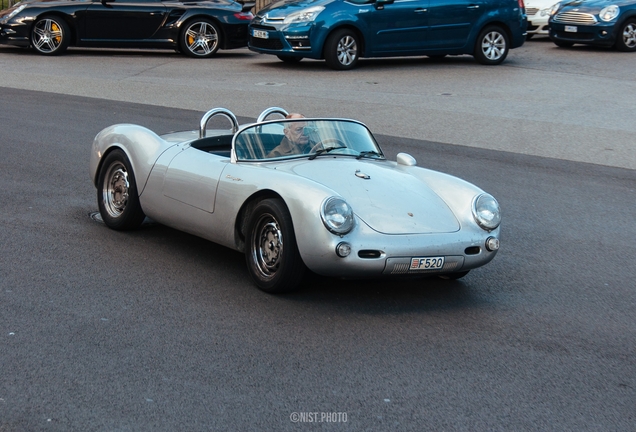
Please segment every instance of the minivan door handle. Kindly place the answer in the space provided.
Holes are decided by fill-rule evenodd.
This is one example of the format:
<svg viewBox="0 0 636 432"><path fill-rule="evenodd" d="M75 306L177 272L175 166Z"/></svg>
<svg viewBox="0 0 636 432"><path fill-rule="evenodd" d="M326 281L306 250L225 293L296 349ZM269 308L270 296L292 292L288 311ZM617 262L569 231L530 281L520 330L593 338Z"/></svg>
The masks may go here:
<svg viewBox="0 0 636 432"><path fill-rule="evenodd" d="M414 13L423 13L427 12L427 9L425 8L418 8L420 9L415 9Z"/></svg>

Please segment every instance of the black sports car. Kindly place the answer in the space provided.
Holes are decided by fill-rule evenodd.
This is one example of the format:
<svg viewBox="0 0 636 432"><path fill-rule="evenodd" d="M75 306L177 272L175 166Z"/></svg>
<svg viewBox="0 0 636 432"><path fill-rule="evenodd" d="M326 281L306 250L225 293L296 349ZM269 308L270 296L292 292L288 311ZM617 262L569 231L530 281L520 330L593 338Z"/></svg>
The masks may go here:
<svg viewBox="0 0 636 432"><path fill-rule="evenodd" d="M248 25L253 16L249 11L254 3L239 3L229 0L185 1L171 0L26 0L0 12L0 43L24 47L33 47L39 54L54 55L64 52L68 46L120 48L171 48L191 57L205 58L213 56L219 48L226 49L246 47Z"/></svg>

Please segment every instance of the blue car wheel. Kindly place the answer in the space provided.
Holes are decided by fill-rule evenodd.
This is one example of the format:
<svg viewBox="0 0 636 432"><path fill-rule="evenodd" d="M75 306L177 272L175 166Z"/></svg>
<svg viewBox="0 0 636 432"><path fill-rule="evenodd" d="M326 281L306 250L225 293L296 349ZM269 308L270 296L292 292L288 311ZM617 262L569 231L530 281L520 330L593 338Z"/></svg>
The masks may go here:
<svg viewBox="0 0 636 432"><path fill-rule="evenodd" d="M346 70L354 68L357 64L359 58L360 46L359 38L357 34L351 30L347 29L340 29L330 34L325 43L324 48L324 57L327 65L333 69L340 70Z"/></svg>
<svg viewBox="0 0 636 432"><path fill-rule="evenodd" d="M617 34L616 45L616 49L620 51L629 52L636 51L636 19L629 19L621 26Z"/></svg>

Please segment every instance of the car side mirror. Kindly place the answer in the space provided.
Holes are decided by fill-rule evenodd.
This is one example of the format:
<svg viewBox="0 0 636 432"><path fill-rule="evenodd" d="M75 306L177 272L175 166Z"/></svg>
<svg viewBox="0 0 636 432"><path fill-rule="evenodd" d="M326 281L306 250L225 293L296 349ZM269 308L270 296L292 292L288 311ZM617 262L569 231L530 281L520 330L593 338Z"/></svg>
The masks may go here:
<svg viewBox="0 0 636 432"><path fill-rule="evenodd" d="M384 9L385 5L389 4L393 4L395 0L375 0L374 4L374 8L375 6L376 10L380 10Z"/></svg>

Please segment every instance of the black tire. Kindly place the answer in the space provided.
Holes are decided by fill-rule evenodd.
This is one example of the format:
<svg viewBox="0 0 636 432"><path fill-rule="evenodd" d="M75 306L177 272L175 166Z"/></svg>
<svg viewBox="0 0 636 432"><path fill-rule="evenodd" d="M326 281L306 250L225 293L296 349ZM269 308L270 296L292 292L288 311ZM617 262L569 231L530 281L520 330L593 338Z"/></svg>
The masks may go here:
<svg viewBox="0 0 636 432"><path fill-rule="evenodd" d="M209 58L215 55L221 44L221 33L217 25L213 22L207 19L201 18L187 22L184 26L181 32L179 42L180 51L187 56L197 58Z"/></svg>
<svg viewBox="0 0 636 432"><path fill-rule="evenodd" d="M574 44L573 42L561 41L553 39L551 39L553 43L559 47L564 48L569 48L573 46Z"/></svg>
<svg viewBox="0 0 636 432"><path fill-rule="evenodd" d="M278 59L286 63L291 63L289 64L298 63L304 58L300 57L291 56L281 55L277 55Z"/></svg>
<svg viewBox="0 0 636 432"><path fill-rule="evenodd" d="M246 236L246 263L251 277L260 290L269 293L279 293L292 291L298 287L305 271L305 267L298 250L290 214L284 202L280 199L273 198L260 201L254 208L249 217Z"/></svg>
<svg viewBox="0 0 636 432"><path fill-rule="evenodd" d="M329 35L325 42L323 54L326 62L329 67L336 70L348 70L354 68L358 63L361 45L358 36L354 31L347 29L341 29L335 31Z"/></svg>
<svg viewBox="0 0 636 432"><path fill-rule="evenodd" d="M129 159L122 150L117 149L107 154L98 173L97 196L100 214L105 224L110 228L117 230L128 230L138 228L144 220L145 216L140 204L138 194L135 177Z"/></svg>
<svg viewBox="0 0 636 432"><path fill-rule="evenodd" d="M39 54L51 56L58 55L64 52L69 47L71 35L69 27L64 20L56 16L45 16L38 19L34 24L31 30L31 45Z"/></svg>
<svg viewBox="0 0 636 432"><path fill-rule="evenodd" d="M456 280L462 278L467 275L470 271L465 271L461 272L451 273L441 275L439 276L441 279L450 280Z"/></svg>
<svg viewBox="0 0 636 432"><path fill-rule="evenodd" d="M617 33L616 41L615 46L618 51L627 52L631 52L636 51L636 19L631 18L625 21L620 27Z"/></svg>
<svg viewBox="0 0 636 432"><path fill-rule="evenodd" d="M480 64L487 65L497 65L502 63L508 55L509 49L509 41L507 33L500 26L488 26L481 31L476 42L474 52L474 57Z"/></svg>

